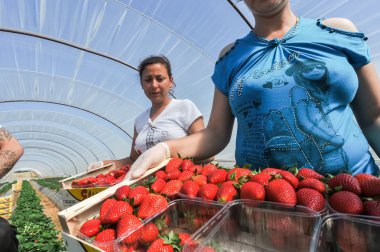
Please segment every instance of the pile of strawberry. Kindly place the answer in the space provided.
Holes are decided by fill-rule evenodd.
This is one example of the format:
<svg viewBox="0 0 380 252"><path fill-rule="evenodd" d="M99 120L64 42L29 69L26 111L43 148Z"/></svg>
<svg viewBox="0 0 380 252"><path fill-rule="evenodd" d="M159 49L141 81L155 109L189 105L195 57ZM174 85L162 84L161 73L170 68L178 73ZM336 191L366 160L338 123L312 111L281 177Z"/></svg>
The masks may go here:
<svg viewBox="0 0 380 252"><path fill-rule="evenodd" d="M332 191L329 197L329 205L334 211L349 214L363 214L373 216L380 216L380 178L369 174L358 174L354 176L346 173L340 173L328 180L328 186Z"/></svg>
<svg viewBox="0 0 380 252"><path fill-rule="evenodd" d="M73 180L71 184L72 189L73 188L81 188L102 187L106 187L114 185L124 180L126 174L129 170L130 166L124 166L119 169L116 169L108 172L104 174L99 174L96 176L91 176L83 178Z"/></svg>

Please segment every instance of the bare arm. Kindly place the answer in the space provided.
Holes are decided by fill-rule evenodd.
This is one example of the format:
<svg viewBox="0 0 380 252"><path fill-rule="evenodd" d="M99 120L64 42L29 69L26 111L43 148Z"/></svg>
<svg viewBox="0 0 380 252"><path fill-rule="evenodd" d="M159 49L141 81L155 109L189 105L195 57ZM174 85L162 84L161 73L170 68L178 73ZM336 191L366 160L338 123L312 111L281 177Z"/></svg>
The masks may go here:
<svg viewBox="0 0 380 252"><path fill-rule="evenodd" d="M2 178L5 174L9 172L15 164L23 154L23 150L24 151L22 146L17 139L10 134L6 129L2 128L0 128L0 178Z"/></svg>
<svg viewBox="0 0 380 252"><path fill-rule="evenodd" d="M209 122L206 128L196 133L181 139L167 141L170 151L172 157L176 157L178 152L182 156L193 157L197 159L204 159L215 155L226 147L231 137L234 121L234 119L228 102L228 98L222 94L219 90L215 89L212 111Z"/></svg>

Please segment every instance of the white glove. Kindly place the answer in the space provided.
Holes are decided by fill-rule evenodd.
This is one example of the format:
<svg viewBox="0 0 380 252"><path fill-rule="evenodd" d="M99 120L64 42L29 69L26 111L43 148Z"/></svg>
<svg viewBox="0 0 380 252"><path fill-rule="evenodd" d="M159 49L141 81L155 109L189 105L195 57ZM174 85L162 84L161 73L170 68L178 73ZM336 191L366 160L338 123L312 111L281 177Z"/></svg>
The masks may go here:
<svg viewBox="0 0 380 252"><path fill-rule="evenodd" d="M104 166L104 162L102 161L95 161L97 162L92 162L88 164L87 169L87 171L90 171L101 167Z"/></svg>
<svg viewBox="0 0 380 252"><path fill-rule="evenodd" d="M169 147L166 143L162 142L161 142L146 151L140 155L138 159L134 162L130 169L130 170L126 176L126 179L134 178L138 178L142 176L147 170L154 167L158 165L166 159L170 157L170 151Z"/></svg>

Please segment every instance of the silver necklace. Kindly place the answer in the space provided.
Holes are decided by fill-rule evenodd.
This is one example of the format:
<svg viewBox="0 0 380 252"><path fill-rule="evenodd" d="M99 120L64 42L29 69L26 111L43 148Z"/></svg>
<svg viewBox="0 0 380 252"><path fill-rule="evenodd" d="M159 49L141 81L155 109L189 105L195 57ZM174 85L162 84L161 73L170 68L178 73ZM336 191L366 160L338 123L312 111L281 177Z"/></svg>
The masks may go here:
<svg viewBox="0 0 380 252"><path fill-rule="evenodd" d="M291 33L290 33L285 37L281 39L275 38L271 40L266 39L256 34L254 30L252 30L252 32L258 41L268 44L272 44L277 45L283 42L285 42L294 35L298 28L299 23L300 19L301 18L297 16L296 18L296 22L292 29Z"/></svg>

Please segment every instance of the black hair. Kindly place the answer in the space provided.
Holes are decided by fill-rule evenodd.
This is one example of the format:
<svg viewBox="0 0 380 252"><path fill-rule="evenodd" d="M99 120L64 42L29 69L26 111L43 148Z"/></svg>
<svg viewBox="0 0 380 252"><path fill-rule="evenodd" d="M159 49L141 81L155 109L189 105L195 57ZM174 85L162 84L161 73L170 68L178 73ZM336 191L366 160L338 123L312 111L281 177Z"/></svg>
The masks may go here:
<svg viewBox="0 0 380 252"><path fill-rule="evenodd" d="M140 80L142 79L142 74L145 69L148 65L156 64L158 63L164 65L168 73L169 77L172 77L171 66L170 61L165 56L161 55L154 55L146 58L139 64L138 68Z"/></svg>
<svg viewBox="0 0 380 252"><path fill-rule="evenodd" d="M0 218L0 245L1 251L14 252L18 252L19 241L18 240L16 236L17 234L17 228L13 225L12 225L5 219L1 217Z"/></svg>

